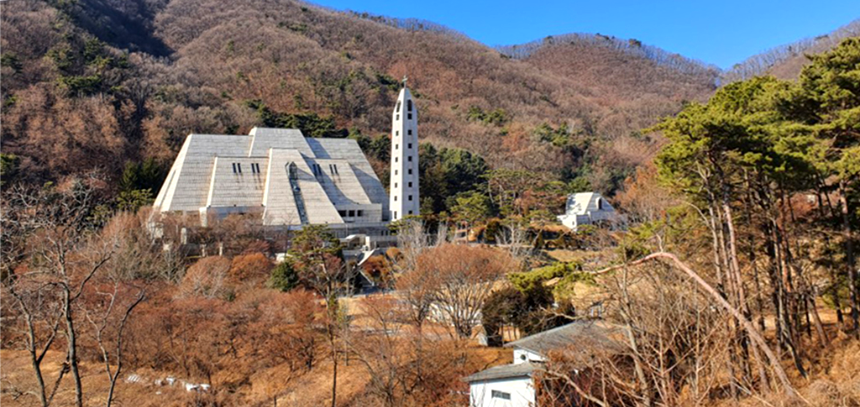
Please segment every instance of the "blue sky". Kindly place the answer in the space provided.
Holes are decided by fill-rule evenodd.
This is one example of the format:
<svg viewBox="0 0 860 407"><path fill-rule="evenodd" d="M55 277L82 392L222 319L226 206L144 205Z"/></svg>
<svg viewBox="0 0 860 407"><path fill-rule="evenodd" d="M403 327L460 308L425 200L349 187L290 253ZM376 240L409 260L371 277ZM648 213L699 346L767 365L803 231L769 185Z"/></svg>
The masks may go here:
<svg viewBox="0 0 860 407"><path fill-rule="evenodd" d="M380 0L311 0L318 4L336 9L357 11L403 18L414 17L439 23L464 33L470 37L489 45L506 45L526 42L547 36L573 32L598 33L624 38L635 38L645 43L725 68L767 49L803 38L827 33L860 17L860 0L807 0L759 1L755 0L689 1L642 0L604 1L569 1L555 0L533 1L444 0L402 1Z"/></svg>

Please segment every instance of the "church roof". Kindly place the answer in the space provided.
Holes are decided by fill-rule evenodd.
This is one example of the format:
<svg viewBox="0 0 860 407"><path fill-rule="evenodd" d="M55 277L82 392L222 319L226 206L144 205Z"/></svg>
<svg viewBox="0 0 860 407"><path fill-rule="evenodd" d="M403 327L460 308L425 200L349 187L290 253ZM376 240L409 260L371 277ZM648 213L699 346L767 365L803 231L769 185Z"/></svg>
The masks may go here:
<svg viewBox="0 0 860 407"><path fill-rule="evenodd" d="M196 212L203 208L235 209L246 212L257 210L262 212L265 224L344 223L341 214L344 208L361 209L378 214L379 222L388 205L388 196L355 139L321 139L305 138L298 129L255 128L247 135L226 135L192 134L187 137L153 205L161 212ZM288 171L291 165L295 168L292 179Z"/></svg>

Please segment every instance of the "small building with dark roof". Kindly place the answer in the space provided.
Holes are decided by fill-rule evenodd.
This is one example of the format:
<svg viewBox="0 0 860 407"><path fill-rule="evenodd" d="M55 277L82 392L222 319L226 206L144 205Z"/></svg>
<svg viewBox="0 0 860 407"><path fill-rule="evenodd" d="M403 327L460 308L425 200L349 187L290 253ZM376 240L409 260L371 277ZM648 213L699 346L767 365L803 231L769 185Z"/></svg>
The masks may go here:
<svg viewBox="0 0 860 407"><path fill-rule="evenodd" d="M526 407L535 405L536 399L534 377L544 369L544 364L550 352L557 351L568 351L575 360L580 359L583 367L587 366L595 350L617 349L621 347L615 339L621 332L619 327L604 321L577 321L508 343L505 347L513 349L513 364L492 367L464 378L470 385L470 407Z"/></svg>

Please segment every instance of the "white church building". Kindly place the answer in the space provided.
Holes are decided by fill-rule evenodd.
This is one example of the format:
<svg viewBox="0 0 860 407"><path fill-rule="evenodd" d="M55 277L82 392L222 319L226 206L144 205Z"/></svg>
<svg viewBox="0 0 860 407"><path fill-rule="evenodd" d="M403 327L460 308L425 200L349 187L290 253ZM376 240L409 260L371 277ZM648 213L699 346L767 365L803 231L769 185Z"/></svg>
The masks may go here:
<svg viewBox="0 0 860 407"><path fill-rule="evenodd" d="M254 128L246 135L190 134L186 139L153 205L156 213L198 217L201 226L231 214L241 214L259 217L261 224L276 227L300 228L306 225L326 224L341 238L351 235L388 235L388 222L419 213L417 110L408 89L404 87L400 92L392 115L391 186L389 196L356 141L351 139L307 138L297 129Z"/></svg>
<svg viewBox="0 0 860 407"><path fill-rule="evenodd" d="M557 217L560 222L565 226L576 231L579 225L607 222L614 222L618 220L617 212L601 194L596 192L571 193L567 198L566 209L564 214Z"/></svg>

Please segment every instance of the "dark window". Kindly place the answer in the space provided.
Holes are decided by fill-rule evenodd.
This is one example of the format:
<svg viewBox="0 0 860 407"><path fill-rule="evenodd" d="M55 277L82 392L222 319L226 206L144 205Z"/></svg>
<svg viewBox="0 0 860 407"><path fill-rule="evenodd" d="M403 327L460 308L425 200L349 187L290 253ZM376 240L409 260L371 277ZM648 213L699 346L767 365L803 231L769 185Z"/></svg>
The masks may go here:
<svg viewBox="0 0 860 407"><path fill-rule="evenodd" d="M409 170L408 168L408 173L410 176L413 172L411 168Z"/></svg>
<svg viewBox="0 0 860 407"><path fill-rule="evenodd" d="M237 173L236 163L232 163L232 167L234 175L236 173Z"/></svg>
<svg viewBox="0 0 860 407"><path fill-rule="evenodd" d="M400 114L396 115L396 120L400 120L400 115L398 115Z"/></svg>
<svg viewBox="0 0 860 407"><path fill-rule="evenodd" d="M408 149L412 149L412 143L408 143Z"/></svg>
<svg viewBox="0 0 860 407"><path fill-rule="evenodd" d="M395 157L395 163L399 162L399 157Z"/></svg>
<svg viewBox="0 0 860 407"><path fill-rule="evenodd" d="M412 162L413 161L412 158L413 158L412 156L408 156L408 158L407 156L408 162Z"/></svg>
<svg viewBox="0 0 860 407"><path fill-rule="evenodd" d="M408 112L412 112L413 111L412 102L411 100L407 100L407 110Z"/></svg>
<svg viewBox="0 0 860 407"><path fill-rule="evenodd" d="M397 200L397 198L396 194L393 198L393 199L396 203Z"/></svg>
<svg viewBox="0 0 860 407"><path fill-rule="evenodd" d="M334 169L334 173L338 175L339 175L339 174L336 164L334 164L333 167Z"/></svg>
<svg viewBox="0 0 860 407"><path fill-rule="evenodd" d="M401 107L401 103L399 100L396 105L396 112L400 112ZM410 105L411 107L411 104ZM411 109L410 110L411 112Z"/></svg>
<svg viewBox="0 0 860 407"><path fill-rule="evenodd" d="M357 210L356 212L356 216L358 217L362 217L363 215L363 211L361 210Z"/></svg>
<svg viewBox="0 0 860 407"><path fill-rule="evenodd" d="M395 144L395 150L399 149L399 144Z"/></svg>
<svg viewBox="0 0 860 407"><path fill-rule="evenodd" d="M347 213L345 210L338 210L338 212L341 217L345 217Z"/></svg>
<svg viewBox="0 0 860 407"><path fill-rule="evenodd" d="M395 131L395 136L399 136L399 130L397 131Z"/></svg>
<svg viewBox="0 0 860 407"><path fill-rule="evenodd" d="M492 398L496 398L505 400L509 400L512 398L511 397L510 393L494 390L492 390L491 393Z"/></svg>
<svg viewBox="0 0 860 407"><path fill-rule="evenodd" d="M397 218L397 211L392 212L394 213L394 216L392 217Z"/></svg>
<svg viewBox="0 0 860 407"><path fill-rule="evenodd" d="M412 195L408 195L408 200L411 201L413 200L412 197L413 199Z"/></svg>
<svg viewBox="0 0 860 407"><path fill-rule="evenodd" d="M413 119L412 118L412 113L408 113L407 118L409 120Z"/></svg>
<svg viewBox="0 0 860 407"><path fill-rule="evenodd" d="M411 211L410 209L408 212L409 215L412 215L413 213L412 209Z"/></svg>
<svg viewBox="0 0 860 407"><path fill-rule="evenodd" d="M407 135L412 135L412 130L410 129L408 130L407 131Z"/></svg>
<svg viewBox="0 0 860 407"><path fill-rule="evenodd" d="M410 189L413 185L413 184L412 182L408 182L408 186Z"/></svg>
<svg viewBox="0 0 860 407"><path fill-rule="evenodd" d="M398 187L398 183L395 182L394 185L395 189L396 188Z"/></svg>
<svg viewBox="0 0 860 407"><path fill-rule="evenodd" d="M398 175L399 171L400 170L395 170L395 173L393 174Z"/></svg>
<svg viewBox="0 0 860 407"><path fill-rule="evenodd" d="M238 172L238 173L242 174L241 163L237 163L236 165Z"/></svg>
<svg viewBox="0 0 860 407"><path fill-rule="evenodd" d="M603 210L603 200L599 198L598 197L597 202L598 210Z"/></svg>
<svg viewBox="0 0 860 407"><path fill-rule="evenodd" d="M353 210L349 210L348 213L348 217L354 217L355 215L355 211Z"/></svg>

